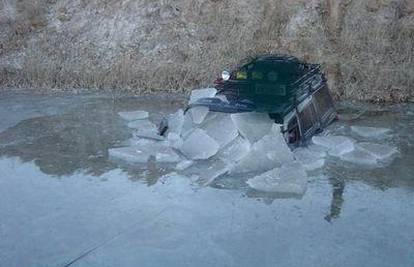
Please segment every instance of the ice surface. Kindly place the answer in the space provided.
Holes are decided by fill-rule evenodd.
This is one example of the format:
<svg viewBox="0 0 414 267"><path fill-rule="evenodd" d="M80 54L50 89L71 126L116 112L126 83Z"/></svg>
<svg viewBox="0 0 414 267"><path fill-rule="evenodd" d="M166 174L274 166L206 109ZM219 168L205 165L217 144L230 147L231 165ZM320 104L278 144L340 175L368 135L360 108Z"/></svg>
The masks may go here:
<svg viewBox="0 0 414 267"><path fill-rule="evenodd" d="M227 164L231 165L236 163L244 157L250 152L251 145L249 141L244 138L240 136L238 136L238 137L225 147L218 152L217 157Z"/></svg>
<svg viewBox="0 0 414 267"><path fill-rule="evenodd" d="M263 113L250 112L248 113L244 113L232 114L231 117L235 125L240 133L252 143L256 142L264 136L269 133L274 123L267 114Z"/></svg>
<svg viewBox="0 0 414 267"><path fill-rule="evenodd" d="M175 169L179 171L182 171L188 168L192 165L193 165L194 161L190 160L184 160L182 161L177 164Z"/></svg>
<svg viewBox="0 0 414 267"><path fill-rule="evenodd" d="M190 97L189 104L191 104L198 100L199 99L204 98L213 97L216 95L217 91L215 88L206 88L204 89L196 89L192 91Z"/></svg>
<svg viewBox="0 0 414 267"><path fill-rule="evenodd" d="M176 112L168 116L168 129L167 134L170 133L174 133L178 135L181 135L182 130L184 122L184 113L182 109L180 109Z"/></svg>
<svg viewBox="0 0 414 267"><path fill-rule="evenodd" d="M292 194L304 194L306 190L307 184L307 175L305 170L303 166L298 162L294 162L290 163L286 163L281 167L273 169L267 172L248 180L247 184L252 188L259 191L279 193Z"/></svg>
<svg viewBox="0 0 414 267"><path fill-rule="evenodd" d="M350 152L355 149L354 148L354 140L350 138L343 136L335 136L331 135L327 136L314 136L311 141L315 144L326 148L328 152L331 156L335 156L337 157Z"/></svg>
<svg viewBox="0 0 414 267"><path fill-rule="evenodd" d="M219 146L218 142L208 135L204 130L200 129L196 129L185 139L180 149L182 153L190 159L207 159L213 156L218 152Z"/></svg>
<svg viewBox="0 0 414 267"><path fill-rule="evenodd" d="M391 130L387 128L363 127L365 126L351 126L351 131L362 137L369 138L375 138L379 139L387 137L387 134L391 132Z"/></svg>
<svg viewBox="0 0 414 267"><path fill-rule="evenodd" d="M252 145L251 149L248 154L244 157L236 164L231 168L230 173L236 173L263 172L293 161L293 154L287 145L280 131L280 126L275 123L270 132L260 140Z"/></svg>
<svg viewBox="0 0 414 267"><path fill-rule="evenodd" d="M231 118L229 114L218 113L215 117L207 121L202 127L206 132L206 133L217 141L221 148L225 146L235 139L238 135L238 131Z"/></svg>
<svg viewBox="0 0 414 267"><path fill-rule="evenodd" d="M191 115L194 123L196 124L200 124L203 122L209 111L209 107L199 106L198 107L194 107L189 110L190 113L191 111Z"/></svg>
<svg viewBox="0 0 414 267"><path fill-rule="evenodd" d="M145 119L141 120L130 121L128 124L128 127L134 129L138 129L151 130L156 131L156 125L150 121Z"/></svg>
<svg viewBox="0 0 414 267"><path fill-rule="evenodd" d="M139 120L148 118L149 114L147 111L143 111L139 110L138 111L122 112L117 113L124 119L128 121Z"/></svg>

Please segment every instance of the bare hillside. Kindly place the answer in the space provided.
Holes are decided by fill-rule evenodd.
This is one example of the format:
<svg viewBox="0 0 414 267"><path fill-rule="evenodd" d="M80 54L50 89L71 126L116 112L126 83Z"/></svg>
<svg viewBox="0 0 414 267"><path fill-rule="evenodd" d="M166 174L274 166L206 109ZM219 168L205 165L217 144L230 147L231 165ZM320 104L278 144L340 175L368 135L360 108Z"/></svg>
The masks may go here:
<svg viewBox="0 0 414 267"><path fill-rule="evenodd" d="M180 90L208 85L226 67L231 66L244 57L258 53L290 53L308 61L323 64L336 97L381 101L405 101L413 98L414 73L414 1L410 0L181 0L43 0L1 0L0 8L0 86L26 86L36 88L92 88L140 90Z"/></svg>

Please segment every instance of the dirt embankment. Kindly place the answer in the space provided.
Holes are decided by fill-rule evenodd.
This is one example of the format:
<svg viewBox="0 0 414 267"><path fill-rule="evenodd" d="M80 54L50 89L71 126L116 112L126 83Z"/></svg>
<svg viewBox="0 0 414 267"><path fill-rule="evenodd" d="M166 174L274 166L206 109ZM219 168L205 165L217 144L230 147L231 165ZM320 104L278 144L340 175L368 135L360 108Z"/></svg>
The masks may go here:
<svg viewBox="0 0 414 267"><path fill-rule="evenodd" d="M88 0L48 0L44 1L14 0L3 0L0 5L0 86L19 86L51 88L94 88L140 90L185 89L208 85L220 72L223 68L231 66L244 57L258 53L289 53L311 62L323 64L336 97L380 101L404 101L413 99L414 75L414 1L410 0L227 0Z"/></svg>

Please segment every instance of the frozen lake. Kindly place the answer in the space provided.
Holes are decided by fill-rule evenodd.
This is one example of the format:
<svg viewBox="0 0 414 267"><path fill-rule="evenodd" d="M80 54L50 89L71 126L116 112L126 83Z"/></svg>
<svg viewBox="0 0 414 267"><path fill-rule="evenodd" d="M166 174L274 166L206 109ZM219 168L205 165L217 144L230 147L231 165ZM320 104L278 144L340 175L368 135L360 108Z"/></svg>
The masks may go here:
<svg viewBox="0 0 414 267"><path fill-rule="evenodd" d="M414 266L414 116L414 105L379 106L356 103L340 103L339 108L344 118L363 113L357 120L337 122L327 131L363 142L375 140L398 149L400 154L388 167L367 168L328 158L324 167L308 173L307 190L303 196L296 196L258 192L248 187L242 176L220 177L207 187L202 186L189 177L176 174L164 166L152 161L142 166L109 160L108 149L122 146L133 132L117 114L122 111L147 110L153 122L159 122L163 116L174 112L185 104L186 100L183 96L164 95L156 97L118 97L91 95L72 96L68 95L50 96L15 93L0 93L0 266L14 267L83 266L230 266L238 267L267 266ZM374 127L385 130L372 133L365 127Z"/></svg>

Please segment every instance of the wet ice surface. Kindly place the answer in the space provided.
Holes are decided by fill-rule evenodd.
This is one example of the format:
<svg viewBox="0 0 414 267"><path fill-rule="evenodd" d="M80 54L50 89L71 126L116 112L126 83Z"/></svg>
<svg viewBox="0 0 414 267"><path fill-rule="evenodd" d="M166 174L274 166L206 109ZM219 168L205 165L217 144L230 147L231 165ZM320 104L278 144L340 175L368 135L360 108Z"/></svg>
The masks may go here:
<svg viewBox="0 0 414 267"><path fill-rule="evenodd" d="M270 193L252 189L246 182L262 174L250 176L243 174L220 175L227 170L223 161L238 162L240 158L227 156L237 152L245 156L253 150L250 144L238 136L213 157L214 162L202 161L196 164L185 159L173 163L157 162L156 152L145 164L126 164L123 160L115 161L109 158L108 150L134 145L142 149L133 134L140 127L128 128L128 122L119 117L118 112L141 110L149 111L149 122L156 123L164 116L175 112L186 103L182 97L135 98L127 97L115 100L104 96L50 97L38 98L27 95L7 95L7 99L0 97L3 128L0 134L0 266L63 266L80 257L71 266L413 266L414 179L414 144L413 105L379 107L373 106L355 122L337 122L320 136L343 136L354 141L355 151L368 148L371 155L381 160L398 150L398 154L391 163L379 164L376 159L374 168L367 168L342 159L351 151L338 156L331 156L325 147L312 145L293 154L308 171L306 194L288 194L289 184L282 183L287 176L280 176L280 183L275 185L274 174L270 182L284 193ZM391 129L385 139L360 136L349 128L355 124L359 126ZM340 112L352 116L362 110L358 104L343 103ZM263 155L271 159L279 156L271 149ZM52 112L44 112L45 106L58 107ZM158 155L158 161L172 156ZM288 175L303 181L301 175ZM320 167L316 167L321 159L325 163ZM278 173L273 166L269 171Z"/></svg>

